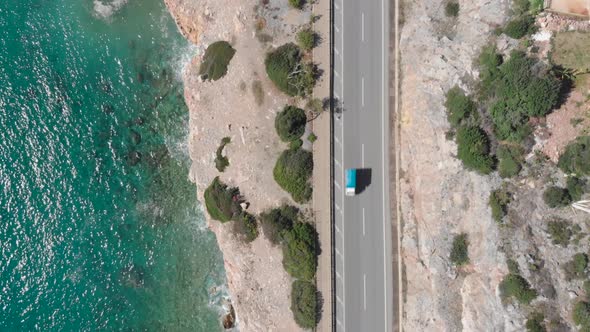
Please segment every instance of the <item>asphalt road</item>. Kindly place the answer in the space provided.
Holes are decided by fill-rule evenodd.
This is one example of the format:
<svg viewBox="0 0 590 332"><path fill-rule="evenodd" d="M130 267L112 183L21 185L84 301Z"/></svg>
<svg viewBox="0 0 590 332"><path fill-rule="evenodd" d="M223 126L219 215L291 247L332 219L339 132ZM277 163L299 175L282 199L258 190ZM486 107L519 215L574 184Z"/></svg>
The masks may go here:
<svg viewBox="0 0 590 332"><path fill-rule="evenodd" d="M392 331L395 324L393 303L392 243L389 198L388 154L389 124L388 62L389 56L389 0L334 0L334 97L342 108L342 112L334 112L334 170L336 299L336 331ZM344 196L344 172L346 168L362 169L357 176L357 183L361 191L354 197Z"/></svg>

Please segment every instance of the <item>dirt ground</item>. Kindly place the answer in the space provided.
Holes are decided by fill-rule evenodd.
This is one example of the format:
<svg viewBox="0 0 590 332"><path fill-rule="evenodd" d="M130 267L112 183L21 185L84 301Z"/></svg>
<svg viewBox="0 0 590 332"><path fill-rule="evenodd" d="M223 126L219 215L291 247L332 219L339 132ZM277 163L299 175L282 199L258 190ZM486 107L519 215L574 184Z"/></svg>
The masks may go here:
<svg viewBox="0 0 590 332"><path fill-rule="evenodd" d="M197 74L200 57L195 58L185 73L185 98L190 111L190 153L193 160L192 175L198 187L200 202L204 190L215 176L219 175L224 182L240 188L241 192L250 203L249 212L255 214L290 200L289 195L277 185L272 176L272 170L279 155L286 147L275 134L274 123L275 114L287 104L294 102L278 91L267 77L264 66L264 56L269 49L280 45L286 41L293 41L293 35L299 25L309 21L310 12L289 9L287 0L262 1L258 0L165 0L182 33L202 51L206 45L218 40L227 40L236 50L225 77L215 82L201 82ZM234 236L231 225L208 220L209 227L216 235L219 246L223 253L229 291L237 315L238 327L241 331L299 331L290 310L290 292L292 278L283 270L281 249L270 244L263 235L249 245L243 243ZM229 159L230 165L224 173L218 173L214 165L215 152L224 136L232 138L224 151Z"/></svg>

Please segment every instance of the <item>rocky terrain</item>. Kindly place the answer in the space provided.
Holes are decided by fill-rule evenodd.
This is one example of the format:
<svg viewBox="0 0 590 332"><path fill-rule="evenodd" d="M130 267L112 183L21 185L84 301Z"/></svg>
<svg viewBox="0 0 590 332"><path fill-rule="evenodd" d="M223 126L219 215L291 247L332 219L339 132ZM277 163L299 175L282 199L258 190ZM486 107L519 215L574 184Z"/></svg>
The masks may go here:
<svg viewBox="0 0 590 332"><path fill-rule="evenodd" d="M565 269L576 253L588 253L588 216L569 208L549 208L543 199L543 191L551 185L566 186L566 177L555 165L558 156L576 136L587 131L587 97L590 86L581 80L562 105L545 119L538 120L534 148L527 156L523 171L516 177L503 182L496 173L484 176L466 170L456 158L457 148L453 140L446 137L449 127L444 104L446 91L456 85L473 94L479 77L475 61L483 46L494 42L499 52L507 54L520 43L503 36L495 36L492 32L509 18L511 1L461 1L458 18L444 16L445 1L432 1L404 3L404 19L400 42L401 60L401 155L402 253L404 264L404 307L403 328L408 331L524 331L526 319L534 312L543 312L548 330L557 331L576 330L571 314L574 303L588 296L583 289L583 281L588 277L573 278ZM559 18L553 14L544 14L536 21L540 30L526 49L546 62L551 46L549 39L555 31L574 29L587 30L587 23ZM498 285L508 272L507 260L516 262L514 266L539 294L530 305L520 305L513 301L502 301ZM502 187L513 194L507 217L501 225L493 221L488 203L490 191ZM469 240L469 264L457 269L448 259L454 234L467 233ZM572 235L568 245L556 245L549 234L548 224L556 220L566 220Z"/></svg>
<svg viewBox="0 0 590 332"><path fill-rule="evenodd" d="M277 90L267 77L264 66L264 58L267 50L293 38L292 34L298 25L309 21L310 12L288 9L287 0L274 0L262 2L258 0L165 0L182 33L202 51L210 43L220 40L228 41L236 51L229 65L227 75L216 82L202 82L197 74L201 59L197 56L186 70L184 77L186 101L190 111L190 153L193 160L192 176L197 184L201 202L204 190L218 174L226 184L237 186L250 204L248 211L254 214L278 205L290 197L273 181L272 170L279 154L285 147L279 140L274 128L274 116L289 102L288 98ZM208 225L215 234L219 245L223 253L229 291L237 319L238 328L242 331L299 331L289 308L290 302L291 277L283 270L281 248L273 245L262 235L250 244L245 244L234 236L231 223L223 224L208 219ZM229 159L230 165L224 173L219 173L214 166L215 152L224 136L231 137L231 143L226 146L224 152Z"/></svg>
<svg viewBox="0 0 590 332"><path fill-rule="evenodd" d="M490 331L519 330L524 322L519 314L503 306L497 293L498 284L507 272L504 255L499 249L501 242L498 227L491 217L487 203L490 190L499 184L499 179L481 176L466 170L455 157L456 144L444 136L449 129L444 106L445 92L457 84L469 92L478 75L474 62L482 47L487 44L493 30L505 22L509 1L460 1L460 15L456 18L447 18L444 13L445 2L440 0L403 3L403 24L400 37L401 67L401 152L402 256L404 263L404 310L403 329L409 331ZM448 260L453 235L463 232L468 234L471 265L458 272Z"/></svg>

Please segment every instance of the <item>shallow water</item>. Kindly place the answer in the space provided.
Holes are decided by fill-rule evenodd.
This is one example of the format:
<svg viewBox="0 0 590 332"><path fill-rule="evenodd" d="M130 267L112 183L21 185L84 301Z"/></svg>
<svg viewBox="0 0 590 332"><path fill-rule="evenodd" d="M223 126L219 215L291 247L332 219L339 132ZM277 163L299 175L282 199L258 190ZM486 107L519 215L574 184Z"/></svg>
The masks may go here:
<svg viewBox="0 0 590 332"><path fill-rule="evenodd" d="M225 281L222 258L212 233L205 228L194 185L187 180L189 164L186 142L188 116L179 77L182 64L194 51L179 34L161 0L102 1L82 0L6 0L0 2L0 225L0 331L219 331L219 309Z"/></svg>

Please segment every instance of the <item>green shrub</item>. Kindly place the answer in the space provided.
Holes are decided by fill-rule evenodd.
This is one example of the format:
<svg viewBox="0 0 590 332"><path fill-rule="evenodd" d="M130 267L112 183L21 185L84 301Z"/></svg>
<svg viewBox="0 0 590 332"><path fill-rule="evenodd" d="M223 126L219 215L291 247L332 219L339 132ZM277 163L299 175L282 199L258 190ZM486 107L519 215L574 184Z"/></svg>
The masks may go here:
<svg viewBox="0 0 590 332"><path fill-rule="evenodd" d="M291 7L297 9L302 9L305 3L305 1L303 0L289 0L288 2Z"/></svg>
<svg viewBox="0 0 590 332"><path fill-rule="evenodd" d="M572 317L575 324L582 327L584 329L590 328L590 304L584 301L580 301L574 305Z"/></svg>
<svg viewBox="0 0 590 332"><path fill-rule="evenodd" d="M447 17L457 17L459 13L460 8L459 3L455 2L448 2L445 7L445 13Z"/></svg>
<svg viewBox="0 0 590 332"><path fill-rule="evenodd" d="M497 53L495 46L492 45L484 47L478 59L480 72L480 94L484 97L488 97L492 93L494 86L494 82L500 75L499 67L503 61L501 54Z"/></svg>
<svg viewBox="0 0 590 332"><path fill-rule="evenodd" d="M514 14L519 15L521 15L525 14L529 11L530 5L530 1L528 0L514 0L513 2L513 6Z"/></svg>
<svg viewBox="0 0 590 332"><path fill-rule="evenodd" d="M313 280L317 269L318 241L318 236L316 230L311 224L302 222L296 222L293 226L291 230L284 232L283 239L283 265L286 271L294 278L306 280Z"/></svg>
<svg viewBox="0 0 590 332"><path fill-rule="evenodd" d="M467 234L463 233L462 234L456 235L453 240L452 248L450 254L450 261L457 266L463 265L469 262L468 249L468 243Z"/></svg>
<svg viewBox="0 0 590 332"><path fill-rule="evenodd" d="M543 198L548 207L554 208L566 206L571 202L571 197L566 189L555 186L551 186L544 191Z"/></svg>
<svg viewBox="0 0 590 332"><path fill-rule="evenodd" d="M274 244L279 244L283 238L284 232L291 230L293 226L299 219L299 209L296 207L288 205L282 205L282 206L265 211L260 214L261 225L265 236Z"/></svg>
<svg viewBox="0 0 590 332"><path fill-rule="evenodd" d="M586 181L583 179L577 178L579 177L571 176L573 177L568 177L567 182L567 189L569 194L573 201L577 201L581 200L582 196L585 192L586 188Z"/></svg>
<svg viewBox="0 0 590 332"><path fill-rule="evenodd" d="M532 313L528 318L526 322L526 328L528 332L545 332L546 330L543 323L544 319L544 315L541 313Z"/></svg>
<svg viewBox="0 0 590 332"><path fill-rule="evenodd" d="M199 68L199 74L202 80L217 80L224 76L227 72L227 68L236 51L232 47L227 41L217 41L208 46L203 57L203 60Z"/></svg>
<svg viewBox="0 0 590 332"><path fill-rule="evenodd" d="M230 143L231 141L230 137L224 137L221 141L221 143L216 152L215 164L216 168L219 172L224 172L227 166L229 166L229 161L227 157L222 155L223 150L225 146L226 145Z"/></svg>
<svg viewBox="0 0 590 332"><path fill-rule="evenodd" d="M242 210L240 203L242 202L239 189L235 187L229 187L218 179L220 177L216 177L205 191L204 196L206 208L212 219L224 222L236 219L241 214Z"/></svg>
<svg viewBox="0 0 590 332"><path fill-rule="evenodd" d="M311 152L301 149L290 149L284 151L280 156L274 168L273 173L274 178L281 188L288 192L296 202L301 203L307 202L311 198L312 192L312 188L309 182L313 169L313 157Z"/></svg>
<svg viewBox="0 0 590 332"><path fill-rule="evenodd" d="M297 139L295 140L290 142L289 145L289 149L295 150L301 148L303 144L303 140L301 139Z"/></svg>
<svg viewBox="0 0 590 332"><path fill-rule="evenodd" d="M292 43L288 43L279 47L273 51L267 54L265 61L265 65L268 76L279 89L290 96L305 96L310 94L315 82L315 71L313 65L309 63L301 63L302 56L299 47Z"/></svg>
<svg viewBox="0 0 590 332"><path fill-rule="evenodd" d="M514 39L519 39L525 36L534 32L535 31L534 22L534 17L528 15L524 15L514 19L507 24L503 30L506 35Z"/></svg>
<svg viewBox="0 0 590 332"><path fill-rule="evenodd" d="M309 139L307 140L311 143L314 143L317 139L317 137L313 132L309 134L307 139Z"/></svg>
<svg viewBox="0 0 590 332"><path fill-rule="evenodd" d="M583 288L585 292L587 298L590 297L590 280L585 280L583 284Z"/></svg>
<svg viewBox="0 0 590 332"><path fill-rule="evenodd" d="M561 84L555 77L549 74L539 75L533 75L533 67L537 61L527 57L523 52L513 51L509 60L501 64L498 68L498 72L492 72L482 83L482 94L486 97L494 97L494 101L488 110L494 125L494 131L499 139L504 140L521 141L529 135L531 130L528 119L533 116L543 116L549 113L558 101Z"/></svg>
<svg viewBox="0 0 590 332"><path fill-rule="evenodd" d="M559 245L565 247L567 247L572 236L573 236L573 232L571 228L569 223L563 220L558 219L548 223L548 228L547 230L551 238L554 245Z"/></svg>
<svg viewBox="0 0 590 332"><path fill-rule="evenodd" d="M257 224L256 219L253 215L249 214L250 213L243 212L239 218L233 222L233 229L236 234L241 237L244 241L248 243L254 241L258 236L258 228Z"/></svg>
<svg viewBox="0 0 590 332"><path fill-rule="evenodd" d="M298 44L303 50L308 51L312 50L316 45L317 39L317 37L315 33L312 29L306 28L299 31L296 36L296 40Z"/></svg>
<svg viewBox="0 0 590 332"><path fill-rule="evenodd" d="M476 106L470 97L466 96L462 90L457 86L455 86L447 92L445 106L447 110L447 114L448 120L452 127L456 127L462 124L468 119L476 114Z"/></svg>
<svg viewBox="0 0 590 332"><path fill-rule="evenodd" d="M297 107L288 105L284 107L284 109L276 115L275 122L275 128L278 134L282 141L289 142L299 139L304 133L307 120L305 113L305 111Z"/></svg>
<svg viewBox="0 0 590 332"><path fill-rule="evenodd" d="M498 169L499 175L503 178L509 178L517 175L520 171L522 167L521 166L523 150L520 146L506 145L501 145L498 149L496 154L498 159Z"/></svg>
<svg viewBox="0 0 590 332"><path fill-rule="evenodd" d="M578 137L574 143L570 143L566 148L565 152L559 157L558 166L566 173L571 173L581 175L590 175L590 136Z"/></svg>
<svg viewBox="0 0 590 332"><path fill-rule="evenodd" d="M315 285L307 281L297 280L292 283L291 298L291 310L294 316L295 322L301 327L305 329L312 329L317 325L319 317L319 309L318 292Z"/></svg>
<svg viewBox="0 0 590 332"><path fill-rule="evenodd" d="M563 268L566 276L567 280L576 279L581 279L586 277L586 269L588 265L588 256L584 253L578 253L573 256L572 260L564 264Z"/></svg>
<svg viewBox="0 0 590 332"><path fill-rule="evenodd" d="M483 174L487 174L491 172L493 167L493 160L491 156L489 156L489 141L485 132L477 127L460 127L457 132L456 140L458 147L458 157L467 169L474 170Z"/></svg>
<svg viewBox="0 0 590 332"><path fill-rule="evenodd" d="M527 280L521 276L516 274L507 274L501 282L499 286L501 293L503 298L508 298L512 297L516 299L519 303L524 304L528 304L537 297L537 292L531 288Z"/></svg>

